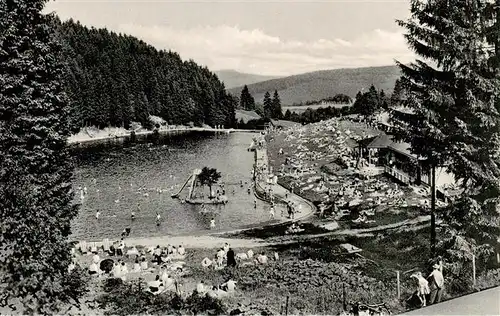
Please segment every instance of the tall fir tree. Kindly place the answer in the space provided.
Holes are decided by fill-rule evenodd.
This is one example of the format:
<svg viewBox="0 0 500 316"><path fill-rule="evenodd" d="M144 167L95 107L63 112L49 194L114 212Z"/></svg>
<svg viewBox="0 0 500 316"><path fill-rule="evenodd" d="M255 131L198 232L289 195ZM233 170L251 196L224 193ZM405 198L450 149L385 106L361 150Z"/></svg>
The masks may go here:
<svg viewBox="0 0 500 316"><path fill-rule="evenodd" d="M499 232L498 204L500 171L498 162L499 140L498 90L500 86L498 79L488 61L494 53L485 47L485 33L481 26L485 24L484 5L483 1L457 0L435 0L431 1L413 0L411 4L411 19L397 22L407 30L406 38L409 45L421 58L410 65L399 64L403 74L401 81L403 88L408 92L405 104L413 109L414 117L407 122L408 128L401 130L399 136L411 143L412 151L423 159L431 174L431 249L434 253L436 244L435 209L435 167L445 165L460 180L464 191L460 198L440 214L448 224L452 235L458 240L466 241L473 248L478 244L488 247L495 243Z"/></svg>
<svg viewBox="0 0 500 316"><path fill-rule="evenodd" d="M59 313L63 303L76 299L75 287L69 285L68 266L72 260L68 241L71 220L77 215L77 209L73 202L71 184L73 167L67 148L67 138L70 134L69 108L62 81L64 68L60 59L61 47L55 38L51 24L53 17L41 14L46 1L40 0L0 1L0 217L0 282L2 286L2 305L20 298L26 314L39 313L48 314Z"/></svg>
<svg viewBox="0 0 500 316"><path fill-rule="evenodd" d="M401 105L404 99L404 90L401 79L398 78L395 83L393 91L391 95L390 101L390 105L392 106L396 106Z"/></svg>
<svg viewBox="0 0 500 316"><path fill-rule="evenodd" d="M272 104L272 113L273 118L278 119L279 119L283 118L283 114L282 110L281 101L277 90L275 90L273 95Z"/></svg>
<svg viewBox="0 0 500 316"><path fill-rule="evenodd" d="M264 96L263 103L264 114L265 118L272 118L273 112L273 106L271 97L269 92L267 91Z"/></svg>
<svg viewBox="0 0 500 316"><path fill-rule="evenodd" d="M240 106L243 110L247 110L251 111L255 110L255 101L253 97L250 93L248 88L247 85L245 85L242 90L240 98Z"/></svg>

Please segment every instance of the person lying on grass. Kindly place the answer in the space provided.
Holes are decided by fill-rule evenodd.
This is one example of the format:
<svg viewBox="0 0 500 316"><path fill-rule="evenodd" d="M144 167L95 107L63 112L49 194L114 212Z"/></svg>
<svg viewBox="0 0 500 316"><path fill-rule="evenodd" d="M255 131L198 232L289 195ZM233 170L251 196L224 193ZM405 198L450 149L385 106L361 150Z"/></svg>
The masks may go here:
<svg viewBox="0 0 500 316"><path fill-rule="evenodd" d="M235 291L237 282L232 280L233 279L229 279L229 280L221 285L221 288L226 291L229 292L233 292Z"/></svg>
<svg viewBox="0 0 500 316"><path fill-rule="evenodd" d="M158 275L157 274L154 281L152 281L148 282L148 285L149 291L155 294L161 292L160 290L162 290L163 286L163 285L160 280L160 276Z"/></svg>
<svg viewBox="0 0 500 316"><path fill-rule="evenodd" d="M264 253L263 251L260 255L258 255L256 260L255 261L256 264L267 264L268 260L268 258Z"/></svg>

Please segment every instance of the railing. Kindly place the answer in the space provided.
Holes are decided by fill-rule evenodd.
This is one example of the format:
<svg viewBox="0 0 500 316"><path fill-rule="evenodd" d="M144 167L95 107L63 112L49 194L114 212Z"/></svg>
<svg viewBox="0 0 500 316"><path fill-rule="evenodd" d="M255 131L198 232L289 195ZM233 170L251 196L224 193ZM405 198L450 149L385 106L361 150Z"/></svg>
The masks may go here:
<svg viewBox="0 0 500 316"><path fill-rule="evenodd" d="M397 169L386 166L385 168L385 172L394 177L400 181L406 184L410 184L411 182L411 178L405 173Z"/></svg>

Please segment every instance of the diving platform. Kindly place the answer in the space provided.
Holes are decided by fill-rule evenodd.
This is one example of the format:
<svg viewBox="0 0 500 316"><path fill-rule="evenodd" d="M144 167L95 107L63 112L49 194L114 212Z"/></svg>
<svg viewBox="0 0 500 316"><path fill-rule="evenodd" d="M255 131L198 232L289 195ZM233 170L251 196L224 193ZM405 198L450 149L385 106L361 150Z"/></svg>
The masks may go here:
<svg viewBox="0 0 500 316"><path fill-rule="evenodd" d="M227 196L223 196L225 195L221 196L219 197L221 198L214 198L210 200L202 199L185 199L186 203L193 204L199 204L197 205L206 204L225 204L229 201L228 200Z"/></svg>
<svg viewBox="0 0 500 316"><path fill-rule="evenodd" d="M172 198L178 198L182 192L186 187L190 187L188 192L187 197L184 201L190 204L225 204L228 202L228 198L224 195L208 199L196 198L192 196L196 187L198 176L202 171L199 169L195 169L192 173L187 179L183 185L177 193L171 195Z"/></svg>

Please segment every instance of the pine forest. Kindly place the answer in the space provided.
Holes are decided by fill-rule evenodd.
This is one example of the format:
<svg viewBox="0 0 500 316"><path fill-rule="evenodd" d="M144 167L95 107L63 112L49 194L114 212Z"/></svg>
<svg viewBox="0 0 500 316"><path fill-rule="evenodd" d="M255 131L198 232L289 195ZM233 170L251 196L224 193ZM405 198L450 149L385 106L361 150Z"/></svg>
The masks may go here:
<svg viewBox="0 0 500 316"><path fill-rule="evenodd" d="M191 123L196 126L209 125L233 126L235 122L234 108L238 101L226 92L224 85L208 68L199 66L194 61L183 61L176 52L158 50L142 41L130 36L118 34L105 29L87 28L76 22L70 20L63 23L57 21L59 34L64 44L64 51L67 68L66 89L71 101L71 112L72 126L77 130L86 126L105 127L109 126L129 128L132 122L138 122L147 128L151 128L150 115L160 116L169 124L184 125Z"/></svg>

